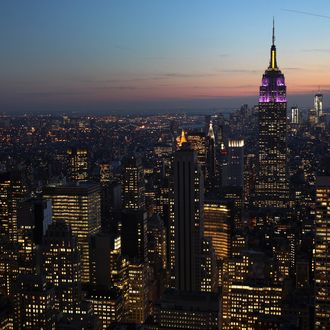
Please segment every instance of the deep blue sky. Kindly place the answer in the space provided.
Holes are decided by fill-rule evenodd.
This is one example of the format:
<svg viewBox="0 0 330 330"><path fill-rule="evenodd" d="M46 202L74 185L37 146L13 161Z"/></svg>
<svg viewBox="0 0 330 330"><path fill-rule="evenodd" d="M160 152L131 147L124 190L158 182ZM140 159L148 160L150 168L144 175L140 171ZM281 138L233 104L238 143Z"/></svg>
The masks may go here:
<svg viewBox="0 0 330 330"><path fill-rule="evenodd" d="M58 0L0 0L1 73L0 78L0 112L25 111L112 110L116 109L135 110L177 108L229 107L238 106L245 100L252 104L257 95L262 73L268 65L272 18L276 20L276 41L278 52L278 63L286 77L290 104L298 102L302 106L308 106L308 98L295 95L308 94L313 95L319 84L325 93L330 89L330 1L318 1L297 0L285 1L238 0L234 1L201 0Z"/></svg>

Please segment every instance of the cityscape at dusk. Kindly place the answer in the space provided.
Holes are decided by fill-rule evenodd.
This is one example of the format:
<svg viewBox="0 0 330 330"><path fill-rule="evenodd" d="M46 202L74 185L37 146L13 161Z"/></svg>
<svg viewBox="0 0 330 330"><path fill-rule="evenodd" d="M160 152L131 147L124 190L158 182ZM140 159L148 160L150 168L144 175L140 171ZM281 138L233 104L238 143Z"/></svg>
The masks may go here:
<svg viewBox="0 0 330 330"><path fill-rule="evenodd" d="M0 3L1 45L0 110L0 330L288 330L328 330L330 326L330 48L327 42L330 29L330 4L325 1L218 1L86 0L77 1L5 0Z"/></svg>

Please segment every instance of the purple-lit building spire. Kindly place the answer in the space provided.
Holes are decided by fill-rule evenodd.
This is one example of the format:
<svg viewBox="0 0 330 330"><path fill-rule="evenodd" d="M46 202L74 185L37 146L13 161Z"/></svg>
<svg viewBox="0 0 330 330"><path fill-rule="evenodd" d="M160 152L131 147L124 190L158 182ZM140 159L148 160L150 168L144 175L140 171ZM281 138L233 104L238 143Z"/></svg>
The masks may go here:
<svg viewBox="0 0 330 330"><path fill-rule="evenodd" d="M260 207L285 207L288 190L286 171L286 114L287 104L285 78L277 65L275 39L275 28L273 19L272 41L270 59L270 64L263 75L259 93L259 105L258 109L259 125L259 135L258 139L259 157L259 171L256 186L256 205Z"/></svg>
<svg viewBox="0 0 330 330"><path fill-rule="evenodd" d="M278 70L276 59L276 54L275 37L275 26L274 17L273 19L273 25L272 38L272 42L270 58L270 63L268 69L269 70Z"/></svg>

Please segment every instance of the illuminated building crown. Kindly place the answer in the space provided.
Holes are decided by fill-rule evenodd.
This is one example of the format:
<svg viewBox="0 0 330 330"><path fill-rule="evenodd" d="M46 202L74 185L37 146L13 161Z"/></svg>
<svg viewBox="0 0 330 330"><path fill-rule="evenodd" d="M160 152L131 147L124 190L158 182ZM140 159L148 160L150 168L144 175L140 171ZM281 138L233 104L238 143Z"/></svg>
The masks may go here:
<svg viewBox="0 0 330 330"><path fill-rule="evenodd" d="M283 103L287 102L286 93L285 78L280 70L277 65L276 55L275 36L274 19L273 21L273 25L272 42L270 58L270 63L263 76L262 81L262 85L260 86L259 103Z"/></svg>

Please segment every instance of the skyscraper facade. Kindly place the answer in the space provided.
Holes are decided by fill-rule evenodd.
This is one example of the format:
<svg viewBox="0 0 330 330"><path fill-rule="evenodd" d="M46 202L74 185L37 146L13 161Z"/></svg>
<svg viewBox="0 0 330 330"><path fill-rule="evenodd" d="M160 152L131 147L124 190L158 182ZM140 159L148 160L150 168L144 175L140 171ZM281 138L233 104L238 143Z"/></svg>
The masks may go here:
<svg viewBox="0 0 330 330"><path fill-rule="evenodd" d="M315 284L315 329L326 329L330 328L330 288L329 284L330 274L330 177L323 176L325 177L317 177L316 186L316 203L315 226L314 264L315 270L314 276Z"/></svg>
<svg viewBox="0 0 330 330"><path fill-rule="evenodd" d="M314 107L316 115L317 121L318 123L322 121L323 113L323 94L321 94L320 92L314 95Z"/></svg>
<svg viewBox="0 0 330 330"><path fill-rule="evenodd" d="M222 260L229 257L230 247L230 226L229 221L230 211L228 207L224 204L218 201L205 201L204 208L204 236L212 238L212 245L215 250L217 259Z"/></svg>
<svg viewBox="0 0 330 330"><path fill-rule="evenodd" d="M269 66L266 70L262 78L262 84L260 87L258 115L259 127L258 147L259 151L259 168L256 185L256 205L259 207L273 207L277 208L285 207L288 189L286 170L287 153L286 152L286 116L287 104L285 78L277 65L275 39L273 25L273 34Z"/></svg>
<svg viewBox="0 0 330 330"><path fill-rule="evenodd" d="M228 139L228 152L227 161L223 165L222 186L227 187L236 187L243 188L243 181L244 159L244 139Z"/></svg>
<svg viewBox="0 0 330 330"><path fill-rule="evenodd" d="M175 253L175 285L178 290L191 291L199 291L201 283L201 245L203 233L203 179L199 165L196 158L196 153L190 148L189 144L183 144L182 148L175 153L174 162L174 203Z"/></svg>
<svg viewBox="0 0 330 330"><path fill-rule="evenodd" d="M298 107L297 106L293 106L292 108L291 106L291 123L294 124L299 124L300 122L300 112Z"/></svg>
<svg viewBox="0 0 330 330"><path fill-rule="evenodd" d="M123 170L123 205L125 209L136 210L144 209L145 205L145 192L144 175L142 163L140 156L131 156L124 159Z"/></svg>
<svg viewBox="0 0 330 330"><path fill-rule="evenodd" d="M89 250L89 240L90 236L97 233L100 229L101 224L100 207L100 190L98 184L88 183L79 183L78 185L69 183L65 185L51 186L45 187L43 194L45 198L52 200L53 221L63 220L72 226L71 227L73 234L77 236L78 243L81 249L82 269L82 282L90 282L90 268L89 259L90 255Z"/></svg>
<svg viewBox="0 0 330 330"><path fill-rule="evenodd" d="M42 255L43 255L43 265L42 270L46 277L47 282L53 285L55 292L55 303L56 311L61 312L72 317L76 315L77 307L81 298L81 261L79 249L76 237L73 234L69 224L59 220L49 226L44 239Z"/></svg>
<svg viewBox="0 0 330 330"><path fill-rule="evenodd" d="M17 216L18 204L25 196L26 192L26 188L22 180L21 175L17 172L0 173L0 234L5 236L11 242L17 242L18 235L17 220Z"/></svg>
<svg viewBox="0 0 330 330"><path fill-rule="evenodd" d="M85 148L69 148L67 151L68 158L69 164L69 177L71 181L87 181L88 179L88 150Z"/></svg>
<svg viewBox="0 0 330 330"><path fill-rule="evenodd" d="M207 167L207 146L205 133L197 132L188 132L187 137L187 142L190 143L191 149L192 149L196 152L198 161L205 179Z"/></svg>

